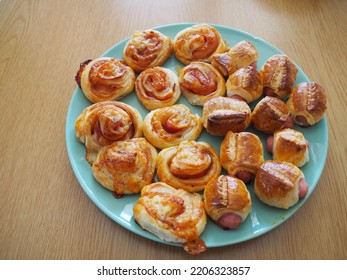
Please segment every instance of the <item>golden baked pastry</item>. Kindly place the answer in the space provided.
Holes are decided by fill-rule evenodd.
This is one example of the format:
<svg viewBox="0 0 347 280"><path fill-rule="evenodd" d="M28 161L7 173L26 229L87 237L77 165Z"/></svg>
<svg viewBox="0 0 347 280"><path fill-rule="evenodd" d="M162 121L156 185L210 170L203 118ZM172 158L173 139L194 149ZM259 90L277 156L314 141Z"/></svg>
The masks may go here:
<svg viewBox="0 0 347 280"><path fill-rule="evenodd" d="M211 58L211 62L213 66L221 72L223 76L228 77L237 70L244 67L251 66L256 69L256 64L258 57L258 52L255 46L249 41L244 40L239 42L235 45L229 49L229 51L222 53L213 55Z"/></svg>
<svg viewBox="0 0 347 280"><path fill-rule="evenodd" d="M305 82L297 85L293 90L287 102L287 104L293 118L293 122L301 126L309 126L313 125L321 120L324 116L325 112L327 108L327 101L326 94L324 88L320 85L314 82Z"/></svg>
<svg viewBox="0 0 347 280"><path fill-rule="evenodd" d="M281 100L275 97L267 96L260 100L252 112L251 121L255 128L260 131L267 133L273 134L274 132L283 128L293 128L293 121L291 117L290 118L290 113L288 108L286 104Z"/></svg>
<svg viewBox="0 0 347 280"><path fill-rule="evenodd" d="M252 133L248 132L244 132L236 133L229 131L226 135L221 144L220 149L220 159L222 167L227 170L228 174L237 177L246 183L249 183L255 175L258 170L259 166L264 163L263 148L260 138L256 135Z"/></svg>
<svg viewBox="0 0 347 280"><path fill-rule="evenodd" d="M166 148L178 145L181 142L187 140L193 140L197 139L202 131L202 121L199 115L192 113L188 107L182 104L178 104L169 107L161 108L154 110L147 114L144 120L143 133L146 138L151 144L160 149Z"/></svg>
<svg viewBox="0 0 347 280"><path fill-rule="evenodd" d="M140 72L148 68L151 68L156 66L160 66L168 59L172 52L173 47L171 39L157 30L150 30L136 31L130 40L126 44L123 53L123 57L125 62L136 72Z"/></svg>
<svg viewBox="0 0 347 280"><path fill-rule="evenodd" d="M142 135L142 128L143 122L142 117L138 111L138 110L124 103L116 101L102 101L94 104L84 109L75 122L75 131L77 139L86 145L86 158L89 163L92 163L95 159L97 153L101 147L108 145L116 141L130 139L130 138L139 137Z"/></svg>
<svg viewBox="0 0 347 280"><path fill-rule="evenodd" d="M220 96L224 96L226 92L225 81L222 75L210 64L203 62L193 62L180 70L178 75L180 87L183 94L191 105L197 105L202 106L208 100L212 98Z"/></svg>
<svg viewBox="0 0 347 280"><path fill-rule="evenodd" d="M92 173L95 179L104 187L114 192L119 196L126 194L138 193L146 185L152 183L154 175L156 163L157 151L145 138L135 138L127 140L114 142L113 144L101 148L92 166Z"/></svg>
<svg viewBox="0 0 347 280"><path fill-rule="evenodd" d="M222 53L225 51L226 47L225 43L222 38L220 34L216 29L211 26L207 24L198 24L187 28L179 32L175 37L173 41L174 51L176 58L184 64L187 65L193 61L197 61L210 62L211 56L217 53Z"/></svg>
<svg viewBox="0 0 347 280"><path fill-rule="evenodd" d="M207 220L203 205L202 195L195 193L190 193L182 189L176 189L163 182L158 182L147 185L141 190L141 196L136 203L133 209L135 221L143 228L165 241L170 242L183 244L185 250L192 254L197 254L207 250L204 241L198 236L204 231Z"/></svg>
<svg viewBox="0 0 347 280"><path fill-rule="evenodd" d="M247 67L238 69L234 73L230 75L226 83L227 97L237 98L243 100L248 103L256 100L262 95L263 91L263 87L259 72L252 66Z"/></svg>
<svg viewBox="0 0 347 280"><path fill-rule="evenodd" d="M80 64L80 68L75 77L77 83L87 99L94 103L102 101L117 100L123 97L133 91L135 82L135 75L134 71L121 60L108 57L103 57L92 60L88 60Z"/></svg>
<svg viewBox="0 0 347 280"><path fill-rule="evenodd" d="M247 217L251 210L252 206L250 195L243 181L231 176L220 175L219 177L211 180L207 185L204 191L204 205L206 212L210 217L213 220L217 223L224 229L233 229L238 228Z"/></svg>
<svg viewBox="0 0 347 280"><path fill-rule="evenodd" d="M261 165L256 175L254 186L254 191L256 195L263 203L279 208L287 209L296 204L300 198L305 197L308 191L308 186L305 180L303 172L297 167L290 163L270 160Z"/></svg>
<svg viewBox="0 0 347 280"><path fill-rule="evenodd" d="M280 54L275 54L266 60L260 71L261 78L263 83L264 91L266 95L278 97L278 98L282 99L288 96L291 92L293 86L295 82L298 70L294 64L288 56Z"/></svg>
<svg viewBox="0 0 347 280"><path fill-rule="evenodd" d="M174 105L179 98L181 93L178 81L178 77L172 70L158 66L159 67L149 68L140 73L136 80L135 86L136 92L137 97L141 104L149 110L152 110L173 105Z"/></svg>
<svg viewBox="0 0 347 280"><path fill-rule="evenodd" d="M203 125L209 133L213 135L222 136L226 134L230 130L236 132L244 131L250 125L251 121L251 110L246 102L226 97L217 97L209 100L204 104L202 113L202 117Z"/></svg>
<svg viewBox="0 0 347 280"><path fill-rule="evenodd" d="M168 184L176 188L181 188L190 192L197 192L203 190L208 182L210 180L219 176L221 172L221 166L218 154L210 145L204 142L188 141L183 141L177 146L164 149L159 152L157 159L157 175L159 180Z"/></svg>

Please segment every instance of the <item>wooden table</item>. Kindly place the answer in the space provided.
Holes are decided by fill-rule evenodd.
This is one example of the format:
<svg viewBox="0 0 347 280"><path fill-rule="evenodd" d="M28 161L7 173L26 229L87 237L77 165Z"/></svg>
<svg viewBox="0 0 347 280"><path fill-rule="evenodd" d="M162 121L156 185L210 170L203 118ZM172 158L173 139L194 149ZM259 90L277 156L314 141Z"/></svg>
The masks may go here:
<svg viewBox="0 0 347 280"><path fill-rule="evenodd" d="M121 0L32 1L1 0L0 5L0 148L0 259L347 259L347 146L346 142L347 72L347 0L327 1L308 0L288 1L255 0L250 1L136 0L129 1ZM329 145L326 165L314 192L300 210L283 224L266 234L259 237L236 245L210 249L199 256L190 256L180 248L153 242L130 232L107 217L88 197L80 186L72 170L66 150L65 131L67 110L76 85L74 79L79 63L87 58L99 56L117 42L131 35L134 31L178 22L206 22L224 25L248 32L270 42L289 55L302 68L309 78L324 86L328 95L328 111L326 115L329 129Z"/></svg>

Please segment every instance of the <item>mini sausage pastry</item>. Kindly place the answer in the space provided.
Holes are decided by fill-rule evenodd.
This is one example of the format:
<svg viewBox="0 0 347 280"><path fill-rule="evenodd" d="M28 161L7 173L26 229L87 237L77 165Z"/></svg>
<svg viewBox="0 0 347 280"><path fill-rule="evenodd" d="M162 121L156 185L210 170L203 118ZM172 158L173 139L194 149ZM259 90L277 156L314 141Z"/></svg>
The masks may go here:
<svg viewBox="0 0 347 280"><path fill-rule="evenodd" d="M178 104L170 107L160 108L152 111L145 117L144 121L143 132L145 137L151 144L160 149L166 148L178 145L181 142L187 140L194 140L198 138L203 129L202 121L199 115L192 113L188 107L182 104Z"/></svg>
<svg viewBox="0 0 347 280"><path fill-rule="evenodd" d="M263 203L279 208L287 209L296 204L299 200L307 195L308 191L308 185L305 180L303 172L297 167L290 163L270 160L261 165L256 175L254 186L254 191L256 195Z"/></svg>
<svg viewBox="0 0 347 280"><path fill-rule="evenodd" d="M77 139L86 146L86 159L91 164L95 160L97 153L101 147L109 145L116 141L125 140L142 136L142 130L143 122L142 117L138 111L138 110L122 102L114 101L102 101L94 104L84 109L75 122L75 131Z"/></svg>
<svg viewBox="0 0 347 280"><path fill-rule="evenodd" d="M250 125L251 121L251 110L246 102L226 97L217 97L211 99L204 104L203 108L202 117L203 125L210 134L219 136L223 136L230 130L234 132L238 132L243 131Z"/></svg>
<svg viewBox="0 0 347 280"><path fill-rule="evenodd" d="M155 170L157 153L156 149L144 138L133 138L133 139L115 142L109 146L103 147L99 152L92 166L92 173L95 179L104 187L114 192L119 196L126 194L138 193L146 185L150 184L153 180Z"/></svg>
<svg viewBox="0 0 347 280"><path fill-rule="evenodd" d="M222 175L217 178L211 180L207 185L204 192L205 209L207 214L218 224L224 229L237 229L247 217L251 210L252 206L250 195L243 181L234 177Z"/></svg>
<svg viewBox="0 0 347 280"><path fill-rule="evenodd" d="M102 57L92 60L88 60L80 64L80 68L75 77L75 79L78 85L87 99L94 103L102 101L117 100L123 97L133 91L135 82L135 72L121 60L118 60L114 58L106 57Z"/></svg>
<svg viewBox="0 0 347 280"><path fill-rule="evenodd" d="M299 167L301 167L309 161L309 145L307 141L302 133L293 129L286 128L275 132L273 136L269 136L266 143L267 148L268 152L273 153L273 159L278 161L282 161L289 162Z"/></svg>
<svg viewBox="0 0 347 280"><path fill-rule="evenodd" d="M130 40L126 44L123 53L123 57L125 62L136 72L140 72L148 68L151 68L156 66L160 66L168 59L172 52L173 47L171 39L158 31L149 29L150 30L136 31Z"/></svg>
<svg viewBox="0 0 347 280"><path fill-rule="evenodd" d="M224 96L226 92L225 81L222 75L210 64L202 62L193 62L187 66L183 68L179 72L179 82L181 90L183 94L191 105L197 105L202 106L208 100L212 98L220 96Z"/></svg>
<svg viewBox="0 0 347 280"><path fill-rule="evenodd" d="M297 85L293 90L287 102L287 104L293 118L293 122L301 126L309 126L313 125L321 120L324 116L325 112L327 108L327 101L326 94L324 88L320 85L314 82L305 82Z"/></svg>
<svg viewBox="0 0 347 280"><path fill-rule="evenodd" d="M203 202L201 194L195 193L190 193L182 189L176 189L163 182L158 182L147 185L141 190L141 196L136 203L133 209L135 221L143 228L165 241L170 242L183 244L185 250L191 254L197 254L207 250L204 241L198 236L204 231L207 220Z"/></svg>
<svg viewBox="0 0 347 280"><path fill-rule="evenodd" d="M175 37L173 41L174 51L176 58L184 64L187 65L194 61L210 62L211 56L217 53L222 53L225 51L226 47L225 43L220 34L215 28L207 24L198 24L187 28L179 32Z"/></svg>
<svg viewBox="0 0 347 280"><path fill-rule="evenodd" d="M204 142L188 141L183 141L177 146L164 149L159 152L157 160L157 175L159 180L168 184L176 188L181 188L190 192L197 192L203 190L208 182L210 180L219 176L221 172L221 166L218 154L210 145Z"/></svg>
<svg viewBox="0 0 347 280"><path fill-rule="evenodd" d="M260 100L252 112L251 117L251 121L255 128L261 132L273 134L274 132L283 128L293 128L293 121L290 115L289 109L285 103L279 99L275 97L267 96Z"/></svg>
<svg viewBox="0 0 347 280"><path fill-rule="evenodd" d="M261 164L263 164L264 160L263 151L263 147L260 138L256 135L252 133L248 132L233 133L232 131L229 131L222 142L220 148L220 158L222 167L227 170L228 174L236 177L240 179L247 184L252 180Z"/></svg>
<svg viewBox="0 0 347 280"><path fill-rule="evenodd" d="M289 57L285 55L280 54L276 54L268 58L260 70L260 73L263 84L264 89L264 93L269 96L274 96L282 99L286 97L290 94L292 89L295 82L298 70L295 65Z"/></svg>

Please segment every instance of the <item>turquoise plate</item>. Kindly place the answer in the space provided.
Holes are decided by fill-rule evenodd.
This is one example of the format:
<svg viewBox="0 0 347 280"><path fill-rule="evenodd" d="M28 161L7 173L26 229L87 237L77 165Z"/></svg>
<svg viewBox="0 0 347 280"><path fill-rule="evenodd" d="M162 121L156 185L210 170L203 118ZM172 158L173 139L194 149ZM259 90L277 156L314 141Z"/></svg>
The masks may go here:
<svg viewBox="0 0 347 280"><path fill-rule="evenodd" d="M309 128L294 127L303 133L310 144L309 154L311 159L302 169L309 187L308 195L294 206L288 210L277 209L261 203L254 194L252 183L247 186L251 194L253 206L251 213L238 229L227 231L223 230L210 220L201 236L206 243L207 247L215 247L229 245L252 239L273 229L281 224L290 217L302 206L312 193L320 177L326 161L328 142L328 130L325 116L320 122ZM94 203L110 218L122 226L139 235L155 241L168 244L140 227L133 218L133 206L140 195L129 195L119 199L115 199L112 193L101 186L92 176L91 167L85 159L85 146L76 140L74 129L75 120L84 109L91 104L84 96L81 90L77 87L74 91L68 111L66 123L66 141L68 155L74 172L82 188ZM262 66L266 59L274 54L283 52L265 41L248 33L218 25L213 25L220 33L225 41L231 46L242 40L248 40L255 45L259 52L258 69ZM173 39L179 31L192 25L192 23L181 23L154 28ZM144 117L148 112L137 100L135 92L125 97L121 101L137 108ZM122 51L129 37L111 48L102 55L118 58L122 58ZM222 138L214 137L204 131L197 140L209 142L219 153L219 148ZM172 55L163 66L172 70L177 73L177 69L184 66ZM296 84L310 80L298 66L298 72ZM182 95L177 103L183 103L201 115L201 107L191 106ZM251 127L247 130L258 134L265 146L266 135L258 132ZM265 159L270 159L270 155L265 151ZM254 108L256 101L249 105Z"/></svg>

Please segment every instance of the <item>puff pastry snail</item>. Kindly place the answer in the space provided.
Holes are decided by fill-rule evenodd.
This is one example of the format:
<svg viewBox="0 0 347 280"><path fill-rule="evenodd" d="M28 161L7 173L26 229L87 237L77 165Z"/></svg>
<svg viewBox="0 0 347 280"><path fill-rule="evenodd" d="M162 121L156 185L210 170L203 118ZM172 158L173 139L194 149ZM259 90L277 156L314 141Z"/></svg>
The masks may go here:
<svg viewBox="0 0 347 280"><path fill-rule="evenodd" d="M114 192L116 196L120 197L125 194L131 194L140 192L145 185L152 183L155 170L157 153L156 149L144 138L134 138L128 140L118 141L108 146L102 148L99 152L92 166L92 173L95 179L104 187Z"/></svg>
<svg viewBox="0 0 347 280"><path fill-rule="evenodd" d="M252 133L248 132L244 132L236 133L229 131L226 135L221 144L220 149L220 159L222 167L227 170L228 174L236 177L243 181L246 184L250 182L257 172L259 168L264 161L263 151L263 147L260 138L256 135Z"/></svg>
<svg viewBox="0 0 347 280"><path fill-rule="evenodd" d="M308 185L305 180L303 172L297 167L290 163L270 160L261 165L256 175L254 186L254 191L257 197L265 204L279 208L288 209L297 203L300 198L304 198L308 192Z"/></svg>
<svg viewBox="0 0 347 280"><path fill-rule="evenodd" d="M321 120L324 116L325 112L327 109L327 101L326 94L324 88L320 85L314 82L305 82L297 85L293 90L287 102L287 104L293 118L294 123L305 127L313 125Z"/></svg>
<svg viewBox="0 0 347 280"><path fill-rule="evenodd" d="M207 24L198 24L187 28L179 32L175 37L173 41L174 51L176 58L184 64L187 65L194 61L210 62L210 58L217 53L222 53L225 51L226 47L225 43L222 38L219 32L213 27Z"/></svg>
<svg viewBox="0 0 347 280"><path fill-rule="evenodd" d="M88 60L82 63L75 77L76 82L81 89L87 99L94 103L102 101L113 100L117 100L123 97L133 91L135 82L135 75L134 71L121 60L108 57L103 57L92 60Z"/></svg>
<svg viewBox="0 0 347 280"><path fill-rule="evenodd" d="M264 93L269 96L273 96L282 99L286 97L290 94L296 79L297 74L298 70L292 61L288 56L280 54L275 54L266 60L266 61L260 70L260 74L262 79L264 89Z"/></svg>
<svg viewBox="0 0 347 280"><path fill-rule="evenodd" d="M266 143L266 148L269 153L273 154L273 159L278 161L282 161L289 162L299 167L301 167L309 161L309 144L302 133L293 129L286 128L275 132L273 136L268 136Z"/></svg>
<svg viewBox="0 0 347 280"><path fill-rule="evenodd" d="M179 145L161 150L158 155L157 160L157 175L159 180L168 184L176 188L180 188L192 192L202 191L210 180L217 177L221 174L221 166L218 154L210 145L204 142L188 141L182 141Z"/></svg>
<svg viewBox="0 0 347 280"><path fill-rule="evenodd" d="M155 30L144 30L135 32L131 39L126 43L123 53L123 57L125 62L136 72L140 72L146 69L151 67L160 66L168 59L172 52L173 47L171 39L160 32Z"/></svg>
<svg viewBox="0 0 347 280"><path fill-rule="evenodd" d="M161 108L154 110L147 114L144 120L143 132L145 137L151 144L160 149L162 149L178 145L180 142L188 140L194 140L198 138L202 131L203 126L200 116L191 112L189 108L182 104L178 104L169 107Z"/></svg>
<svg viewBox="0 0 347 280"><path fill-rule="evenodd" d="M222 175L217 178L211 180L207 185L204 192L204 204L206 212L211 218L214 221L224 229L237 229L247 217L251 210L252 206L250 195L243 181L234 177Z"/></svg>
<svg viewBox="0 0 347 280"><path fill-rule="evenodd" d="M138 110L124 103L116 101L102 101L94 104L84 109L75 122L75 131L77 139L86 146L86 159L90 164L95 160L97 153L101 147L108 145L116 141L130 139L136 137L140 137L142 134L142 128L143 122L142 117L138 111Z"/></svg>
<svg viewBox="0 0 347 280"><path fill-rule="evenodd" d="M212 98L225 95L226 91L225 81L222 75L210 64L203 62L193 62L180 70L178 75L180 87L183 94L186 98L190 104L195 105L203 106L206 101Z"/></svg>
<svg viewBox="0 0 347 280"><path fill-rule="evenodd" d="M181 93L178 81L178 77L172 70L158 66L158 67L151 68L147 69L140 73L136 80L135 86L137 98L146 109L151 110L174 105L179 98Z"/></svg>
<svg viewBox="0 0 347 280"><path fill-rule="evenodd" d="M238 132L243 131L250 125L251 121L251 110L247 103L243 101L237 100L232 99L227 97L217 97L211 99L204 104L202 113L202 117L203 125L210 134L219 136L223 136L230 130L234 132Z"/></svg>
<svg viewBox="0 0 347 280"><path fill-rule="evenodd" d="M211 61L212 65L220 71L224 77L228 77L237 70L244 67L251 66L256 69L257 67L257 60L259 55L257 50L255 46L249 41L244 40L239 42L235 45L229 49L229 51L220 54L216 54L212 56Z"/></svg>
<svg viewBox="0 0 347 280"><path fill-rule="evenodd" d="M141 192L141 196L136 203L133 209L135 220L142 228L152 233L164 241L183 244L185 250L191 254L198 254L206 250L206 246L204 241L198 236L204 231L207 220L203 202L201 195L196 193L190 193L182 189L176 189L163 182L157 182L144 187Z"/></svg>

